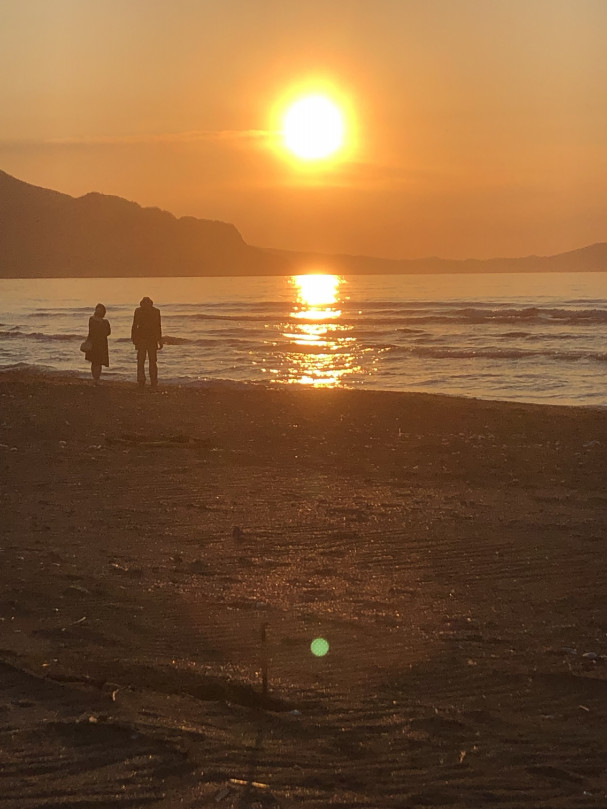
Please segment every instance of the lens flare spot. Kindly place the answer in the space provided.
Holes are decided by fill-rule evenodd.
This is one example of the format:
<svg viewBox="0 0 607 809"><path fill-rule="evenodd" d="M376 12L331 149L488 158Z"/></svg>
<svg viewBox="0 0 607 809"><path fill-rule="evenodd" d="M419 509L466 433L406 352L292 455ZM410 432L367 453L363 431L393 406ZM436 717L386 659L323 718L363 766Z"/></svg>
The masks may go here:
<svg viewBox="0 0 607 809"><path fill-rule="evenodd" d="M310 646L311 651L314 656L319 657L324 657L328 653L329 649L329 644L327 640L320 637L313 640Z"/></svg>

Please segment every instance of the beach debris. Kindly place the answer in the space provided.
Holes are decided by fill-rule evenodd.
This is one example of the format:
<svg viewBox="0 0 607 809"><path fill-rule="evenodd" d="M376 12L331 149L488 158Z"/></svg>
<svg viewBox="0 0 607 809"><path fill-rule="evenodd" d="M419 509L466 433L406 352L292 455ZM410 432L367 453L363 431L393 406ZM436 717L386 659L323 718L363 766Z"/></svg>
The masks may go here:
<svg viewBox="0 0 607 809"><path fill-rule="evenodd" d="M125 573L129 578L139 579L143 577L144 573L143 569L139 568L124 566L117 563L110 563L110 566L119 571Z"/></svg>
<svg viewBox="0 0 607 809"><path fill-rule="evenodd" d="M603 662L607 661L607 655L603 655L595 652L587 652L582 655L583 660L595 663Z"/></svg>
<svg viewBox="0 0 607 809"><path fill-rule="evenodd" d="M228 783L224 786L220 788L214 796L213 802L217 804L223 803L229 801L228 806L233 807L260 807L280 807L281 805L277 799L271 794L269 785L261 782L236 778L230 778ZM243 799L246 799L246 803L243 803Z"/></svg>
<svg viewBox="0 0 607 809"><path fill-rule="evenodd" d="M234 778L230 778L229 780L231 784L242 786L251 786L258 789L269 789L269 785L261 782L252 781L248 781L240 779Z"/></svg>
<svg viewBox="0 0 607 809"><path fill-rule="evenodd" d="M598 440L592 440L587 442L582 445L585 449L601 446L601 442Z"/></svg>
<svg viewBox="0 0 607 809"><path fill-rule="evenodd" d="M76 724L98 724L101 718L99 715L94 714L90 714L86 712L79 716L76 720Z"/></svg>
<svg viewBox="0 0 607 809"><path fill-rule="evenodd" d="M90 595L90 590L80 585L73 584L68 586L63 592L63 596L78 595L86 596Z"/></svg>
<svg viewBox="0 0 607 809"><path fill-rule="evenodd" d="M134 434L122 434L118 436L106 436L106 443L110 445L119 444L117 445L148 447L174 447L178 448L191 447L199 447L207 443L207 439L194 437L181 433L176 434L160 435L156 437Z"/></svg>

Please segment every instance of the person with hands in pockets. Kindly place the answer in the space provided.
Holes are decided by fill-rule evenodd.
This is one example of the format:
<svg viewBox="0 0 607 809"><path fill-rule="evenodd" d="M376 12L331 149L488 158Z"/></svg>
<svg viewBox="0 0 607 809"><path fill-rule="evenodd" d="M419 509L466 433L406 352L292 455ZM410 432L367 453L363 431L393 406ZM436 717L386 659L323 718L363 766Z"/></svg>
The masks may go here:
<svg viewBox="0 0 607 809"><path fill-rule="evenodd" d="M139 306L135 309L131 333L131 339L137 350L137 382L139 387L143 388L146 382L145 365L147 356L150 382L154 388L158 383L157 351L163 349L163 345L160 310L154 306L152 300L147 296L142 298Z"/></svg>

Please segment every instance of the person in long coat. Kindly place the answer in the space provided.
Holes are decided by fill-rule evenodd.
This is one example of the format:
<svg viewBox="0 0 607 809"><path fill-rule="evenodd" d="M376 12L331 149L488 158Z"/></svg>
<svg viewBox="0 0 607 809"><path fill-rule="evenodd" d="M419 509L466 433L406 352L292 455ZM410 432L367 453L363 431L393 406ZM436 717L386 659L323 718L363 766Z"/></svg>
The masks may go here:
<svg viewBox="0 0 607 809"><path fill-rule="evenodd" d="M109 359L108 336L111 332L109 321L105 318L106 310L104 304L98 303L95 308L94 313L89 320L89 330L87 340L91 343L91 348L85 352L85 359L91 363L91 372L95 386L99 384L102 366L109 367Z"/></svg>
<svg viewBox="0 0 607 809"><path fill-rule="evenodd" d="M146 382L145 367L146 355L148 360L150 380L152 387L157 387L158 379L157 352L163 348L163 342L161 322L161 317L159 309L153 306L153 301L147 296L140 301L140 306L135 309L134 314L131 333L131 339L137 350L137 381L140 388L144 387Z"/></svg>

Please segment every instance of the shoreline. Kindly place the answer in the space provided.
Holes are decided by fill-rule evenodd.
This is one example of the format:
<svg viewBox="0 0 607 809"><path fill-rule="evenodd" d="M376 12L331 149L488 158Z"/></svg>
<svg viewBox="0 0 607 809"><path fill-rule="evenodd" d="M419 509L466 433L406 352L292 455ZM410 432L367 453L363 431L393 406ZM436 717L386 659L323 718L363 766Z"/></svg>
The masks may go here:
<svg viewBox="0 0 607 809"><path fill-rule="evenodd" d="M51 801L143 806L279 806L486 807L510 809L524 797L526 807L605 807L607 791L603 730L607 717L606 468L607 422L604 409L502 402L433 394L362 390L164 386L139 393L134 382L103 382L99 389L80 378L51 379L4 373L0 375L0 488L4 533L0 546L0 667L4 700L0 718L0 784L7 809L33 809ZM330 643L327 657L313 657L309 644L320 636ZM269 695L263 696L264 653Z"/></svg>
<svg viewBox="0 0 607 809"><path fill-rule="evenodd" d="M491 398L438 391L382 389L365 387L364 383L354 388L343 385L332 387L306 385L294 382L267 382L259 380L236 380L216 378L205 380L175 381L170 378L160 378L159 383L160 390L203 390L215 388L237 390L256 389L268 391L301 391L359 393L381 395L414 396L422 396L499 404L538 407L584 409L603 411L607 409L607 404L578 404L567 402L534 401L523 399L509 399ZM9 380L35 380L52 384L66 384L81 383L85 385L92 383L90 373L82 370L62 371L49 370L35 365L24 367L14 367L0 368L0 380L4 377ZM116 386L130 389L137 386L132 374L128 379L112 377L107 371L101 375L100 387ZM146 386L149 392L149 382Z"/></svg>

